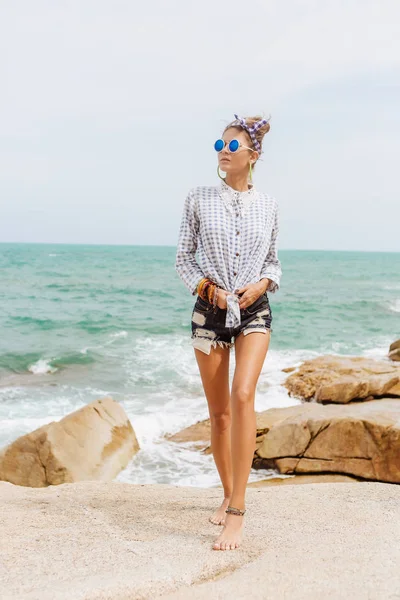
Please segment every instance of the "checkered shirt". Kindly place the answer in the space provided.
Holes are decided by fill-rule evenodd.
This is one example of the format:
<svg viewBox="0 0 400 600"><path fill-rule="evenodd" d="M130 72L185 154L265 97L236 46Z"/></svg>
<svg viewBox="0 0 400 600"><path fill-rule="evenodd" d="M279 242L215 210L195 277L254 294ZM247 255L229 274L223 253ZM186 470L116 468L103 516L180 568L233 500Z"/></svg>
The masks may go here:
<svg viewBox="0 0 400 600"><path fill-rule="evenodd" d="M278 207L276 199L257 191L254 187L244 192L238 192L222 181L219 186L197 187L190 190L184 203L176 254L175 269L185 285L194 296L197 292L197 286L202 277L207 277L224 289L233 293L247 284L257 282L263 278L270 278L268 292L275 292L279 289L282 272L277 250L278 220ZM226 327L233 327L237 320L228 304Z"/></svg>

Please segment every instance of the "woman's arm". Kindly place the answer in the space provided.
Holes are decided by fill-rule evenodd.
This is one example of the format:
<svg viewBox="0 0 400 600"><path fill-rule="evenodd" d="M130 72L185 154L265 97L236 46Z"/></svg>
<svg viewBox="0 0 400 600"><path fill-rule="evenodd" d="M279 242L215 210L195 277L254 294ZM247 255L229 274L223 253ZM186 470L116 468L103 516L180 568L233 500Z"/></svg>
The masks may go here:
<svg viewBox="0 0 400 600"><path fill-rule="evenodd" d="M279 228L278 207L276 207L274 223L271 235L271 240L269 249L261 270L260 279L269 279L266 291L275 292L279 289L282 272L280 260L278 258L277 239Z"/></svg>
<svg viewBox="0 0 400 600"><path fill-rule="evenodd" d="M195 197L192 189L190 190L184 204L178 240L175 264L175 269L185 285L194 296L197 292L197 286L200 280L205 277L196 260L195 255L197 248L197 240L199 232L199 223L198 216L195 209Z"/></svg>

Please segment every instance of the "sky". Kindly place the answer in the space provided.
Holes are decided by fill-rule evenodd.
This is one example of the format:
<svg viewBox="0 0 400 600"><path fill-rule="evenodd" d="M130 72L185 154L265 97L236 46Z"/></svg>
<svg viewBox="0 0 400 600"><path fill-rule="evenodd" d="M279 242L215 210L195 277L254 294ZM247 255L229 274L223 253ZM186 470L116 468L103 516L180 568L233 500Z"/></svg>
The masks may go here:
<svg viewBox="0 0 400 600"><path fill-rule="evenodd" d="M255 187L277 198L279 208L279 249L302 249L400 251L400 3L395 0L255 0L248 2L233 0L204 0L197 2L150 0L144 3L116 0L11 0L0 3L0 242L176 245L184 200L191 187L218 184L216 154L212 146L234 114L271 116L271 129L264 141L264 153L254 173Z"/></svg>

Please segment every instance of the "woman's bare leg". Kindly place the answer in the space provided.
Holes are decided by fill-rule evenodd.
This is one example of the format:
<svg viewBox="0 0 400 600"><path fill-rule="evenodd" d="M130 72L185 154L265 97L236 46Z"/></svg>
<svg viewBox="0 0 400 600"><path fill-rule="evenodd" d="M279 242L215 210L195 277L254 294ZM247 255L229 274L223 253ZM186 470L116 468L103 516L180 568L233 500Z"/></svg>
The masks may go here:
<svg viewBox="0 0 400 600"><path fill-rule="evenodd" d="M235 347L236 365L231 394L232 412L231 442L232 454L233 484L230 506L245 510L245 492L254 454L256 434L256 421L254 405L256 386L269 347L270 331L266 333L258 332L252 332L246 335L242 333L236 338ZM213 548L223 550L235 549L240 546L243 521L244 517L227 513L225 519L225 528L215 542Z"/></svg>
<svg viewBox="0 0 400 600"><path fill-rule="evenodd" d="M208 405L211 425L211 446L214 460L221 480L224 492L224 499L221 505L214 514L210 517L210 521L215 524L223 524L226 515L225 510L229 503L232 490L231 440L230 436L231 420L231 413L229 383L229 348L223 348L218 345L214 348L212 347L209 355L195 348L195 355L199 368L203 386Z"/></svg>

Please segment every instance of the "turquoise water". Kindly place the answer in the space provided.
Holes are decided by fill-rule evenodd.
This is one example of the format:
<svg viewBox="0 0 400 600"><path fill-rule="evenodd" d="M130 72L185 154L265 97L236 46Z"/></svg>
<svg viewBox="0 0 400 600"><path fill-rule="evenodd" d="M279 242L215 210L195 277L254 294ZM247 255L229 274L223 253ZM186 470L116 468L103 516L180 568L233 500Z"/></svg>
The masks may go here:
<svg viewBox="0 0 400 600"><path fill-rule="evenodd" d="M190 339L190 319L194 300L174 271L175 247L29 244L0 244L0 446L44 423L54 420L107 393L123 404L138 435L142 450L118 479L137 482L159 482L192 485L212 485L218 482L211 459L167 443L161 437L208 415ZM282 367L297 364L306 358L329 352L384 357L392 340L400 338L400 253L377 253L280 250L283 273L280 292L269 294L273 317L273 332L269 351L258 386L256 409L294 404L280 384L283 380Z"/></svg>

